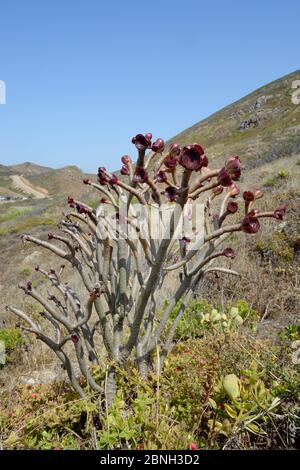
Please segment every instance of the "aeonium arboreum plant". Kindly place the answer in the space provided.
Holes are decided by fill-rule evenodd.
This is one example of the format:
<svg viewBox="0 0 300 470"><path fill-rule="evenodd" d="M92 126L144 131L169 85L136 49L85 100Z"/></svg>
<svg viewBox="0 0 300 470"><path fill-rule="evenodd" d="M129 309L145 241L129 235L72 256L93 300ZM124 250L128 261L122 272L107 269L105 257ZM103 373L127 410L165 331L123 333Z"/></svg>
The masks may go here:
<svg viewBox="0 0 300 470"><path fill-rule="evenodd" d="M152 134L143 135L139 134L132 139L138 153L135 167L128 155L123 155L121 175L114 174L99 166L97 182L87 178L83 182L100 193L99 206L96 210L72 197L68 198L69 210L54 233L49 233L47 241L27 234L23 235L24 242L30 242L55 254L63 262L48 269L39 266L35 269L46 278L52 290L48 295L42 295L31 282L19 286L25 293L41 305L42 322L16 306L6 307L21 319L19 327L34 334L54 352L62 363L75 390L84 398L85 394L77 373L78 368L91 389L101 392L102 388L92 375L90 365L98 364L108 370L105 390L108 403L112 402L116 392L116 377L118 372L135 364L145 379L153 367L153 357L160 357L160 368L172 346L176 329L193 292L212 271L235 276L239 274L230 267L221 267L217 261L222 258L231 264L235 256L234 249L225 242L233 232L258 233L261 219L269 216L282 221L286 208L281 207L272 212L262 212L253 204L263 195L259 190L244 192L242 201L233 200L241 193L237 185L241 172L241 162L238 156L230 157L221 168L211 169L203 148L198 143L181 148L174 142L167 149L163 139L156 139L152 144ZM82 296L64 279L64 266L67 262L75 269L86 293ZM176 315L171 315L176 304L179 308ZM146 159L146 150L153 151ZM167 296L169 301L167 305L163 302Z"/></svg>

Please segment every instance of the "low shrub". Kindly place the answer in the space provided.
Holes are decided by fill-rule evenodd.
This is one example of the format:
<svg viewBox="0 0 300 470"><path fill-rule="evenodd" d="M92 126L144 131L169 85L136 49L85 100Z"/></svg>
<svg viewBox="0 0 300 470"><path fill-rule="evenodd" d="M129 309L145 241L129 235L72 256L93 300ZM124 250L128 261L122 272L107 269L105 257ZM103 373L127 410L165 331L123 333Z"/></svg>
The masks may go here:
<svg viewBox="0 0 300 470"><path fill-rule="evenodd" d="M19 329L11 327L12 328L1 328L0 331L0 341L3 341L5 344L6 351L12 351L16 349L19 346L23 344L23 339Z"/></svg>
<svg viewBox="0 0 300 470"><path fill-rule="evenodd" d="M0 216L0 222L4 222L13 220L18 217L23 216L30 213L32 209L30 208L21 208L23 209L9 208L5 213Z"/></svg>
<svg viewBox="0 0 300 470"><path fill-rule="evenodd" d="M215 308L210 303L205 300L195 300L190 303L186 311L179 324L175 337L177 341L180 339L195 338L203 336L204 331L211 328L219 330L221 332L227 332L231 330L237 329L245 323L253 329L254 329L259 316L255 309L254 309L244 300L239 300L234 305L229 303L223 311L219 307ZM175 317L180 306L180 302L174 310L172 314Z"/></svg>
<svg viewBox="0 0 300 470"><path fill-rule="evenodd" d="M277 352L272 342L253 339L240 331L232 330L226 334L210 328L205 330L203 337L179 342L166 360L163 374L159 374L154 370L147 381L143 380L135 368L120 372L117 396L108 410L104 393L88 393L86 399L77 399L76 393L65 383L32 386L22 385L11 394L1 393L0 430L4 449L169 449L187 450L192 443L201 448L211 449L230 448L246 449L261 448L296 448L299 419L299 374L293 365L278 359ZM104 368L97 366L93 368L93 375L105 389L107 372ZM152 362L159 361L159 356Z"/></svg>
<svg viewBox="0 0 300 470"><path fill-rule="evenodd" d="M13 360L13 355L19 347L24 344L24 340L19 330L19 329L11 327L12 328L0 328L0 342L4 342L5 362L6 364L9 363ZM0 364L0 369L2 369L5 364Z"/></svg>

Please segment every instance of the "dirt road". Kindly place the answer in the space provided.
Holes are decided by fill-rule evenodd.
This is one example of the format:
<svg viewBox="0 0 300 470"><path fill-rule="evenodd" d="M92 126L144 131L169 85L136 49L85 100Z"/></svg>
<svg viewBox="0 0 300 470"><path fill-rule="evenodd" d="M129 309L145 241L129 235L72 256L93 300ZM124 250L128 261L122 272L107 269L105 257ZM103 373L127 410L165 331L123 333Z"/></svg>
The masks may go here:
<svg viewBox="0 0 300 470"><path fill-rule="evenodd" d="M47 191L45 190L34 188L30 185L28 181L22 176L18 175L11 175L10 177L13 182L13 184L16 189L20 189L23 193L29 194L33 196L37 199L42 199L46 197L47 197Z"/></svg>

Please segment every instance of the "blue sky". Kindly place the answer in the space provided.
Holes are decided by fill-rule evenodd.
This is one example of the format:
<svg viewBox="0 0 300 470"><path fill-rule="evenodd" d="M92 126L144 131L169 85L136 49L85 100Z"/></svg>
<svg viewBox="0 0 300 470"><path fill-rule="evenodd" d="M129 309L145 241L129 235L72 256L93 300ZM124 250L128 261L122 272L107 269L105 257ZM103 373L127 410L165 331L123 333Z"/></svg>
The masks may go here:
<svg viewBox="0 0 300 470"><path fill-rule="evenodd" d="M11 164L28 161L54 167L75 164L86 171L95 172L101 164L112 170L119 168L120 157L125 153L135 154L130 138L138 132L152 132L155 137L168 138L259 87L299 68L299 33L300 1L255 0L247 1L154 0L150 1L52 0L8 0L0 2L0 79L5 81L7 89L7 104L0 106L0 163Z"/></svg>

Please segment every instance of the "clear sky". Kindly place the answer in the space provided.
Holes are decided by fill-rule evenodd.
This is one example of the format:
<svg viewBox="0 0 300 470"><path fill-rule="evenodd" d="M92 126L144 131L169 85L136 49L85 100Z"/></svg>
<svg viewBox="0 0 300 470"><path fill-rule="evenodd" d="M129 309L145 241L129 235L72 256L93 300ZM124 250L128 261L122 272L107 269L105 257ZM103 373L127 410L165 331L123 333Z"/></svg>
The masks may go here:
<svg viewBox="0 0 300 470"><path fill-rule="evenodd" d="M261 86L299 68L300 48L300 2L288 0L222 0L199 1L195 0L123 0L0 0L0 80L5 81L7 89L7 104L0 106L0 163L12 164L28 161L54 167L75 164L86 171L93 172L102 164L112 170L119 168L120 157L125 153L135 154L130 138L138 132L152 132L155 137L169 138L219 109Z"/></svg>

